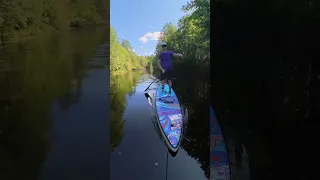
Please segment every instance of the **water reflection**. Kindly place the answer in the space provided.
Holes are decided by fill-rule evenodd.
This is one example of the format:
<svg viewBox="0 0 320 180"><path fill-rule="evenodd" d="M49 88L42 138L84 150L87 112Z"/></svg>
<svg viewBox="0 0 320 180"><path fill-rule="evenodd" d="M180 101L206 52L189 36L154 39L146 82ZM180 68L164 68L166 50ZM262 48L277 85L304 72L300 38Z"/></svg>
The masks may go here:
<svg viewBox="0 0 320 180"><path fill-rule="evenodd" d="M185 76L186 72L176 73L176 77L177 79L174 83L174 87L177 94L179 94L179 101L183 104L185 104L188 110L188 122L187 131L184 139L181 145L186 151L188 155L197 160L201 166L202 171L203 170L206 177L209 178L210 173L209 166L210 162L209 161L210 154L209 149L209 141L210 137L209 130L209 108L203 108L211 106L210 105L208 93L209 91L209 76L208 72L204 71L204 72L195 76Z"/></svg>
<svg viewBox="0 0 320 180"><path fill-rule="evenodd" d="M167 148L164 143L160 140L161 137L157 131L157 127L154 122L154 118L152 115L152 108L144 95L144 91L157 75L153 76L145 72L141 75L136 72L122 75L111 76L111 131L111 147L114 151L111 155L111 179L141 178L150 179L161 180L166 178L166 173L168 179L203 179L209 176L209 109L201 107L209 107L209 103L207 95L208 89L208 76L194 77L186 77L185 73L177 74L174 84L175 93L179 96L180 103L185 105L188 110L188 121L185 123L187 131L185 133L180 149L175 157L166 158L167 152ZM139 167L132 164L140 163ZM149 88L152 90L154 86Z"/></svg>
<svg viewBox="0 0 320 180"><path fill-rule="evenodd" d="M143 73L139 71L137 72L130 72L125 74L113 75L110 76L110 113L110 145L111 149L110 153L112 153L116 147L120 145L121 142L124 135L124 125L123 114L125 110L126 104L126 97L127 95L131 96L135 91L135 87L138 79L139 79L142 74Z"/></svg>
<svg viewBox="0 0 320 180"><path fill-rule="evenodd" d="M0 166L1 168L0 179L6 180L23 179L30 179L34 180L39 179L39 174L42 170L43 163L46 162L48 152L53 148L52 143L54 136L53 121L59 119L56 114L52 113L52 106L54 102L58 102L59 108L66 111L81 98L82 86L82 78L86 76L88 69L88 64L95 52L98 46L104 42L106 38L103 28L91 28L77 31L62 33L57 35L31 39L9 44L0 50L0 149ZM90 32L91 36L87 35Z"/></svg>

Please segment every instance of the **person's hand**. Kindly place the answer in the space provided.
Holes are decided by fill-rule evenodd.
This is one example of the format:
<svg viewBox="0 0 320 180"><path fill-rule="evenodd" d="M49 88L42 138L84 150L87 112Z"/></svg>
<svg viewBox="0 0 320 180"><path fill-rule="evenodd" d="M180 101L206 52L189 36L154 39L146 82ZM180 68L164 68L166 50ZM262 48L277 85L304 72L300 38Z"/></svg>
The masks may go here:
<svg viewBox="0 0 320 180"><path fill-rule="evenodd" d="M165 73L165 69L161 69L162 73L164 74Z"/></svg>
<svg viewBox="0 0 320 180"><path fill-rule="evenodd" d="M182 54L179 54L179 57L182 57Z"/></svg>

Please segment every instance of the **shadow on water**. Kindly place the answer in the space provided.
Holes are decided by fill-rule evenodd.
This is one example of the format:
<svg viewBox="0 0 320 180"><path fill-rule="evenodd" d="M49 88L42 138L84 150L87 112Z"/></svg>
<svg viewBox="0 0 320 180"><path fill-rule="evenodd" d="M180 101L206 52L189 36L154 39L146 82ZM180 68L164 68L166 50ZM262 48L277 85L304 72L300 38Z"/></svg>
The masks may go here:
<svg viewBox="0 0 320 180"><path fill-rule="evenodd" d="M54 141L58 141L55 136L56 131L61 131L61 127L54 125L61 120L61 113L55 113L53 110L55 106L62 110L71 114L76 112L71 112L72 106L81 104L81 100L85 87L83 79L91 76L89 72L91 62L100 61L101 67L106 67L106 56L102 57L103 51L103 47L106 47L106 35L104 28L92 28L63 33L57 35L40 38L35 38L15 43L8 44L5 48L0 49L0 141L0 180L16 180L20 179L33 180L39 179L41 172L44 174L41 179L47 179L45 173L51 174L43 169L46 167L55 168L60 165L52 163L48 159L48 153L54 153L55 146ZM68 173L72 177L74 172ZM95 59L91 58L96 54ZM97 51L97 47L102 48ZM73 140L69 138L69 143ZM90 32L91 36L86 35Z"/></svg>
<svg viewBox="0 0 320 180"><path fill-rule="evenodd" d="M198 73L198 75L192 74L192 75L185 72L177 72L176 75L177 80L174 83L175 92L178 94L179 101L187 107L188 113L188 120L187 131L184 139L181 145L186 151L188 155L197 160L201 166L204 172L206 177L209 178L210 173L208 168L210 163L209 160L209 141L210 137L209 132L209 108L204 107L210 107L209 98L209 73L205 71L202 73Z"/></svg>
<svg viewBox="0 0 320 180"><path fill-rule="evenodd" d="M125 110L126 104L127 99L126 101L127 96L131 96L135 91L135 87L137 83L137 82L142 74L142 72L136 72L132 73L127 73L126 76L122 75L112 75L110 79L110 134L110 145L111 149L110 154L114 151L116 147L120 145L124 135L124 125L123 114Z"/></svg>
<svg viewBox="0 0 320 180"><path fill-rule="evenodd" d="M209 108L202 107L209 107L208 94L208 76L194 77L188 77L183 73L177 72L174 84L174 89L179 99L180 103L188 112L188 117L184 124L184 137L181 143L180 149L177 154L173 154L167 159L166 157L168 149L163 141L151 106L152 102L147 100L144 91L157 75L153 76L145 72L136 76L136 72L123 75L111 76L111 90L114 94L111 95L111 147L112 150L110 163L111 165L111 179L141 178L150 179L166 179L166 173L168 179L204 179L209 176ZM154 83L148 91L154 91L157 87L157 83ZM137 163L141 164L138 168L135 164ZM132 77L137 77L134 81Z"/></svg>

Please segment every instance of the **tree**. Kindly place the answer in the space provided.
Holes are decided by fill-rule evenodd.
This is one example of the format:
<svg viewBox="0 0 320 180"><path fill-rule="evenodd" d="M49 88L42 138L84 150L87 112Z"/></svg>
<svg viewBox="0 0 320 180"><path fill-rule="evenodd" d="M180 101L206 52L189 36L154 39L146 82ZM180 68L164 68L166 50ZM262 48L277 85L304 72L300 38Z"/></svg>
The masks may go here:
<svg viewBox="0 0 320 180"><path fill-rule="evenodd" d="M121 45L128 51L132 51L132 47L129 41L127 40L122 40Z"/></svg>
<svg viewBox="0 0 320 180"><path fill-rule="evenodd" d="M111 26L110 28L110 69L111 73L121 72L125 72L137 69L146 69L147 64L147 58L143 56L140 56L136 55L129 41L128 40L124 40L120 43L118 39L117 35L115 31Z"/></svg>
<svg viewBox="0 0 320 180"><path fill-rule="evenodd" d="M92 1L90 0L17 0L0 0L0 35L2 43L3 43L13 37L28 36L43 32L55 30L68 30L71 28L89 25L92 25L104 23L106 17L103 13L106 11L105 6L100 6L105 2L101 0Z"/></svg>
<svg viewBox="0 0 320 180"><path fill-rule="evenodd" d="M170 23L165 24L162 30L162 35L156 47L156 54L158 55L162 51L161 44L162 41L166 42L169 49L175 52L183 53L183 59L176 59L173 61L174 65L179 66L179 69L188 69L192 67L201 69L200 72L204 71L208 72L209 68L210 54L210 13L210 5L209 1L200 1L196 0L190 2L181 9L186 12L192 11L192 13L183 17L179 20L178 27ZM152 63L155 68L157 63L157 58L155 58Z"/></svg>

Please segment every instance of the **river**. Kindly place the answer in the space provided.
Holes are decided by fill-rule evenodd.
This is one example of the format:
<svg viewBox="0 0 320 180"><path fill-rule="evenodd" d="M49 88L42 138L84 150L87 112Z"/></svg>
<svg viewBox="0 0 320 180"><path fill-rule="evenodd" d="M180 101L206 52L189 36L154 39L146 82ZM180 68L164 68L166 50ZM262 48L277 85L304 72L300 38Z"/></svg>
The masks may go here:
<svg viewBox="0 0 320 180"><path fill-rule="evenodd" d="M111 102L111 131L110 135L111 151L110 162L111 180L138 179L168 180L179 179L189 180L202 179L207 179L209 163L209 110L208 93L208 76L196 77L197 76L189 77L187 73L177 72L173 83L173 87L182 105L188 109L188 120L185 127L185 134L181 144L181 147L176 156L171 156L166 146L158 132L153 118L152 108L145 96L144 91L157 75L153 75L143 71L137 71L119 75L112 75L110 80ZM152 90L158 86L156 82L149 88Z"/></svg>
<svg viewBox="0 0 320 180"><path fill-rule="evenodd" d="M153 80L157 76L144 71L137 71L119 75L110 75L108 64L108 35L103 28L88 28L68 32L31 38L9 43L0 50L0 180L13 180L24 179L28 180L103 179L121 180L126 179L182 179L186 180L205 179L209 176L209 96L209 74L176 71L174 83L174 88L182 105L188 109L188 120L184 128L185 132L180 149L175 157L171 156L156 129L152 117L151 107L144 95L144 90Z"/></svg>
<svg viewBox="0 0 320 180"><path fill-rule="evenodd" d="M32 38L10 43L0 50L0 160L0 180L18 180L22 179L29 180L84 179L108 179L109 175L109 110L109 74L107 50L108 50L108 36L104 28L90 28Z"/></svg>

